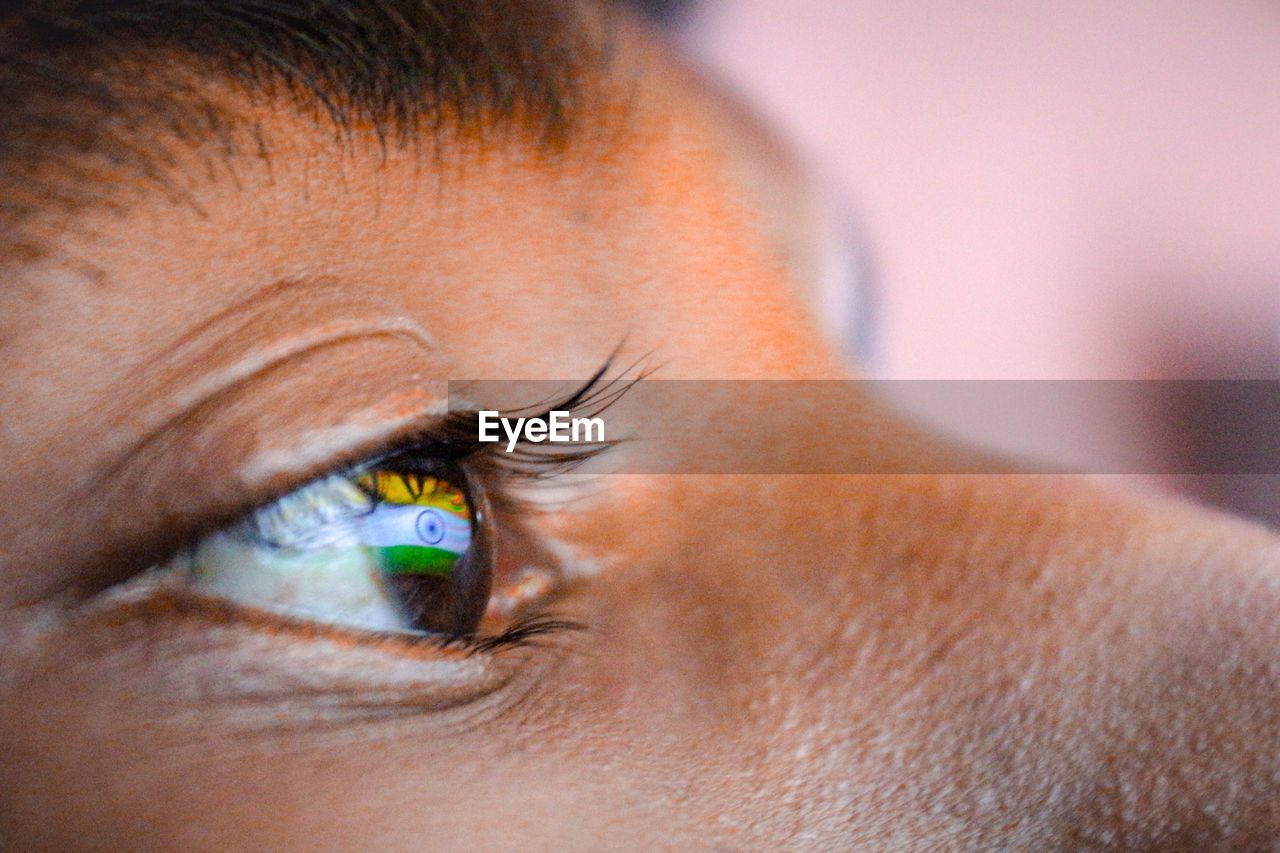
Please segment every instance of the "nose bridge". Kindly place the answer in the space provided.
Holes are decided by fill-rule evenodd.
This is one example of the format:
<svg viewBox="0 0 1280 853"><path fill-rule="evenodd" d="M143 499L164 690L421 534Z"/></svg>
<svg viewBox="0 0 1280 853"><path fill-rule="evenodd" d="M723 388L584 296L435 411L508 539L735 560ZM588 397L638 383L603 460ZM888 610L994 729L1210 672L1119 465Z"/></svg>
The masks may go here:
<svg viewBox="0 0 1280 853"><path fill-rule="evenodd" d="M739 814L755 809L767 825L757 829L787 845L851 844L848 829L854 816L891 815L926 788L933 767L928 750L917 748L907 733L921 731L921 709L928 704L929 685L921 679L931 651L914 633L923 610L899 567L926 559L918 544L903 541L881 516L908 511L883 495L885 481L867 477L761 476L726 479L719 488L736 490L740 498L734 505L710 509L704 522L720 532L704 546L696 572L705 585L704 595L728 618L709 632L707 624L689 633L718 639L719 714L724 722L733 721L727 761L749 785L739 786L728 809ZM754 525L744 511L769 513L770 525Z"/></svg>
<svg viewBox="0 0 1280 853"><path fill-rule="evenodd" d="M1039 618L1024 588L1035 583L1029 559L1043 533L1012 516L1001 532L990 527L1002 504L981 483L940 485L935 477L763 477L751 505L787 506L765 537L722 518L720 541L702 570L715 582L736 584L735 636L723 662L740 725L738 741L743 757L750 756L762 785L778 797L825 801L824 821L871 808L886 816L930 796L955 796L967 761L981 755L982 785L997 787L1004 737L1016 743L1013 721L1031 708L1018 673L1033 670L1038 644L1026 641ZM807 825L802 805L793 814L799 833Z"/></svg>
<svg viewBox="0 0 1280 853"><path fill-rule="evenodd" d="M1034 678L1023 685L1022 674L1036 671L1048 595L1037 590L1037 560L1071 515L1049 492L993 486L994 479L853 475L673 475L662 479L662 514L650 514L641 493L628 516L610 520L642 563L602 572L610 606L603 634L616 640L596 665L643 675L627 692L602 696L606 726L625 725L658 738L688 731L689 739L670 760L687 769L685 750L692 750L717 780L697 778L715 806L739 817L756 805L782 839L833 830L856 814L900 815L946 797L950 803L1005 788L1001 767L1013 767L1032 720L1044 713ZM726 772L742 783L725 787Z"/></svg>
<svg viewBox="0 0 1280 853"><path fill-rule="evenodd" d="M861 814L893 815L928 807L944 834L1002 822L1040 844L1068 825L1097 831L1123 824L1139 835L1164 820L1209 827L1210 817L1186 806L1190 796L1220 809L1274 801L1276 724L1275 621L1279 591L1275 537L1184 508L1121 497L1078 478L980 477L957 478L839 478L802 484L842 507L824 521L811 519L806 547L797 548L784 584L794 606L786 613L785 640L761 661L754 702L770 711L759 719L773 785L794 777L809 796ZM1200 766L1195 778L1179 778L1177 767ZM1254 768L1234 779L1228 768ZM1146 804L1135 819L1135 797Z"/></svg>
<svg viewBox="0 0 1280 853"><path fill-rule="evenodd" d="M726 688L743 692L740 701L753 707L766 726L798 731L817 720L806 720L806 707L837 707L845 717L859 704L853 696L860 691L856 674L869 666L868 647L856 641L867 621L858 613L867 596L868 544L873 540L866 524L866 510L854 496L859 478L786 475L742 475L708 478L701 528L717 532L699 539L693 572L698 578L702 613L716 622L693 630L726 645L720 654Z"/></svg>

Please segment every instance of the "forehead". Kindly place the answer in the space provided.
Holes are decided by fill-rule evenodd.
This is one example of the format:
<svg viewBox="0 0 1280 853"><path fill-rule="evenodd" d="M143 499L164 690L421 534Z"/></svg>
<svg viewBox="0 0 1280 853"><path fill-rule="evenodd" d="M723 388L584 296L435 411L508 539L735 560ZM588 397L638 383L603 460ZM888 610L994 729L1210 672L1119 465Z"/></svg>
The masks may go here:
<svg viewBox="0 0 1280 853"><path fill-rule="evenodd" d="M566 303L585 313L596 300L653 308L651 281L682 279L691 289L708 287L757 259L744 243L756 215L727 158L725 128L708 121L705 106L691 87L656 63L645 68L646 91L616 105L611 116L579 129L570 145L551 150L508 130L439 129L424 145L383 147L372 134L341 140L311 117L266 106L242 108L244 125L253 129L262 146L225 157L204 145L182 152L167 171L165 192L140 179L126 204L81 210L69 219L52 219L40 238L52 251L38 262L26 265L8 299L39 293L30 313L10 312L5 338L11 345L92 306L113 316L101 331L127 340L131 324L153 325L185 315L194 321L282 280L324 279L405 299L428 296L435 313L486 322L518 296L538 299L538 316L554 320Z"/></svg>
<svg viewBox="0 0 1280 853"><path fill-rule="evenodd" d="M509 127L444 126L413 144L387 144L369 127L339 137L313 114L251 97L222 83L209 87L258 144L225 151L216 138L176 148L161 192L141 179L126 204L91 207L48 223L41 240L52 249L10 280L0 341L7 364L0 391L10 413L3 443L30 466L13 477L57 477L69 485L96 471L114 470L129 449L166 422L193 423L168 459L196 458L244 466L248 458L270 456L269 440L292 449L361 408L387 419L449 378L575 378L589 376L620 343L662 359L666 376L792 376L824 367L789 275L792 253L764 202L759 176L771 172L741 154L754 147L734 119L640 30L621 29L608 98L562 145L551 146ZM217 401L212 423L200 419L209 400Z"/></svg>
<svg viewBox="0 0 1280 853"><path fill-rule="evenodd" d="M588 337L589 348L620 333L603 315L624 308L632 323L660 314L681 316L694 296L704 310L708 293L726 306L760 268L794 265L797 254L777 223L795 221L760 202L777 202L779 186L795 185L780 157L667 56L646 32L625 25L616 32L614 60L592 110L576 119L571 134L555 144L519 125L447 122L390 142L381 128L365 125L340 136L313 111L293 109L279 99L258 99L228 83L206 83L201 97L234 119L234 129L165 148L158 182L125 168L93 170L103 196L116 192L125 202L76 210L73 216L34 220L33 232L49 253L25 265L5 297L14 309L0 339L10 348L53 343L70 319L87 312L109 321L76 333L99 332L117 341L156 338L213 314L280 282L320 279L358 291L377 291L404 309L443 321L432 335L447 349L457 349L453 337L504 316L561 323Z"/></svg>

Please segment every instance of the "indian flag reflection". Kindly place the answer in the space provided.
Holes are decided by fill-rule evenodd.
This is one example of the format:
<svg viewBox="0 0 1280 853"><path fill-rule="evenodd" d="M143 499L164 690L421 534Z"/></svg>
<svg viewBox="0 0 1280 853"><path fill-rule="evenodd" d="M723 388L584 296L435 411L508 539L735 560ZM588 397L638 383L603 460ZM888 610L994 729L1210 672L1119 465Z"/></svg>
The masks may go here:
<svg viewBox="0 0 1280 853"><path fill-rule="evenodd" d="M471 546L473 517L463 492L445 479L376 470L355 480L337 475L317 481L260 510L245 523L204 538L189 554L185 573L190 583L202 592L248 605L316 620L374 630L403 630L417 627L408 599L419 599L449 582L455 567Z"/></svg>

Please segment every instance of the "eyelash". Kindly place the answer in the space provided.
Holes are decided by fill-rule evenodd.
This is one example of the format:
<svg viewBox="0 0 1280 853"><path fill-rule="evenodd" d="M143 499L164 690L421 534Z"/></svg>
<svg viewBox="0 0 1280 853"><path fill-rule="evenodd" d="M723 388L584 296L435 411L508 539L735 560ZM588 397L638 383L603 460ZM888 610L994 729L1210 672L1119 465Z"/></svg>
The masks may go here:
<svg viewBox="0 0 1280 853"><path fill-rule="evenodd" d="M400 438L386 448L366 455L359 463L344 465L310 479L339 475L354 479L366 471L382 467L430 476L439 475L441 467L462 470L464 480L485 491L497 516L536 512L532 505L513 498L509 491L518 485L537 485L569 472L618 444L616 440L564 447L519 444L509 453L502 445L478 442L478 411L457 411L418 434ZM550 635L586 629L583 624L542 611L523 615L498 634L392 634L364 632L368 640L396 642L406 646L462 651L468 656L533 645ZM604 379L613 362L612 355L588 381L561 399L544 407L535 406L502 413L502 417L544 417L554 409L595 418L606 410L647 374L636 362L621 374L637 374L632 378ZM331 632L323 626L308 625L308 631ZM281 625L293 621L264 615ZM245 512L244 517L254 517L262 508ZM367 493L375 506L380 497L375 493ZM339 629L344 636L361 633L347 629ZM230 607L216 610L226 618Z"/></svg>
<svg viewBox="0 0 1280 853"><path fill-rule="evenodd" d="M509 452L499 443L479 443L478 438L478 411L452 412L440 423L433 426L425 435L400 439L395 446L362 462L359 467L369 467L395 460L418 458L460 464L467 461L480 475L488 474L507 481L539 482L567 473L618 444L617 440L594 442L566 448L548 444L529 445L522 437L514 450ZM500 413L503 418L544 418L553 410L589 417L598 416L610 407L648 373L642 372L630 379L619 378L610 380L604 378L612 364L612 356L582 385L561 399L544 406L532 406ZM623 371L623 377L636 370L638 363Z"/></svg>

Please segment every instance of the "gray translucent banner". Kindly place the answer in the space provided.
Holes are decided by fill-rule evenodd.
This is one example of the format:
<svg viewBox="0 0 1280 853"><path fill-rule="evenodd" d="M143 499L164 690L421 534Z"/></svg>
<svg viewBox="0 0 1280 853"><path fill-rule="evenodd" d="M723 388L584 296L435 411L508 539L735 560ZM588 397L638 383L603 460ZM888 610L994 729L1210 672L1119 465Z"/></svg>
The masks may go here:
<svg viewBox="0 0 1280 853"><path fill-rule="evenodd" d="M1175 475L1280 474L1280 382L1269 380L998 380L994 381L884 380L862 381L622 380L595 384L568 411L572 418L593 417L602 420L608 450L584 463L582 470L598 473L833 474L1062 473ZM488 409L511 419L534 417L564 405L585 383L581 381L451 381L450 410L462 414ZM537 456L582 449L581 444L520 441L518 451Z"/></svg>

